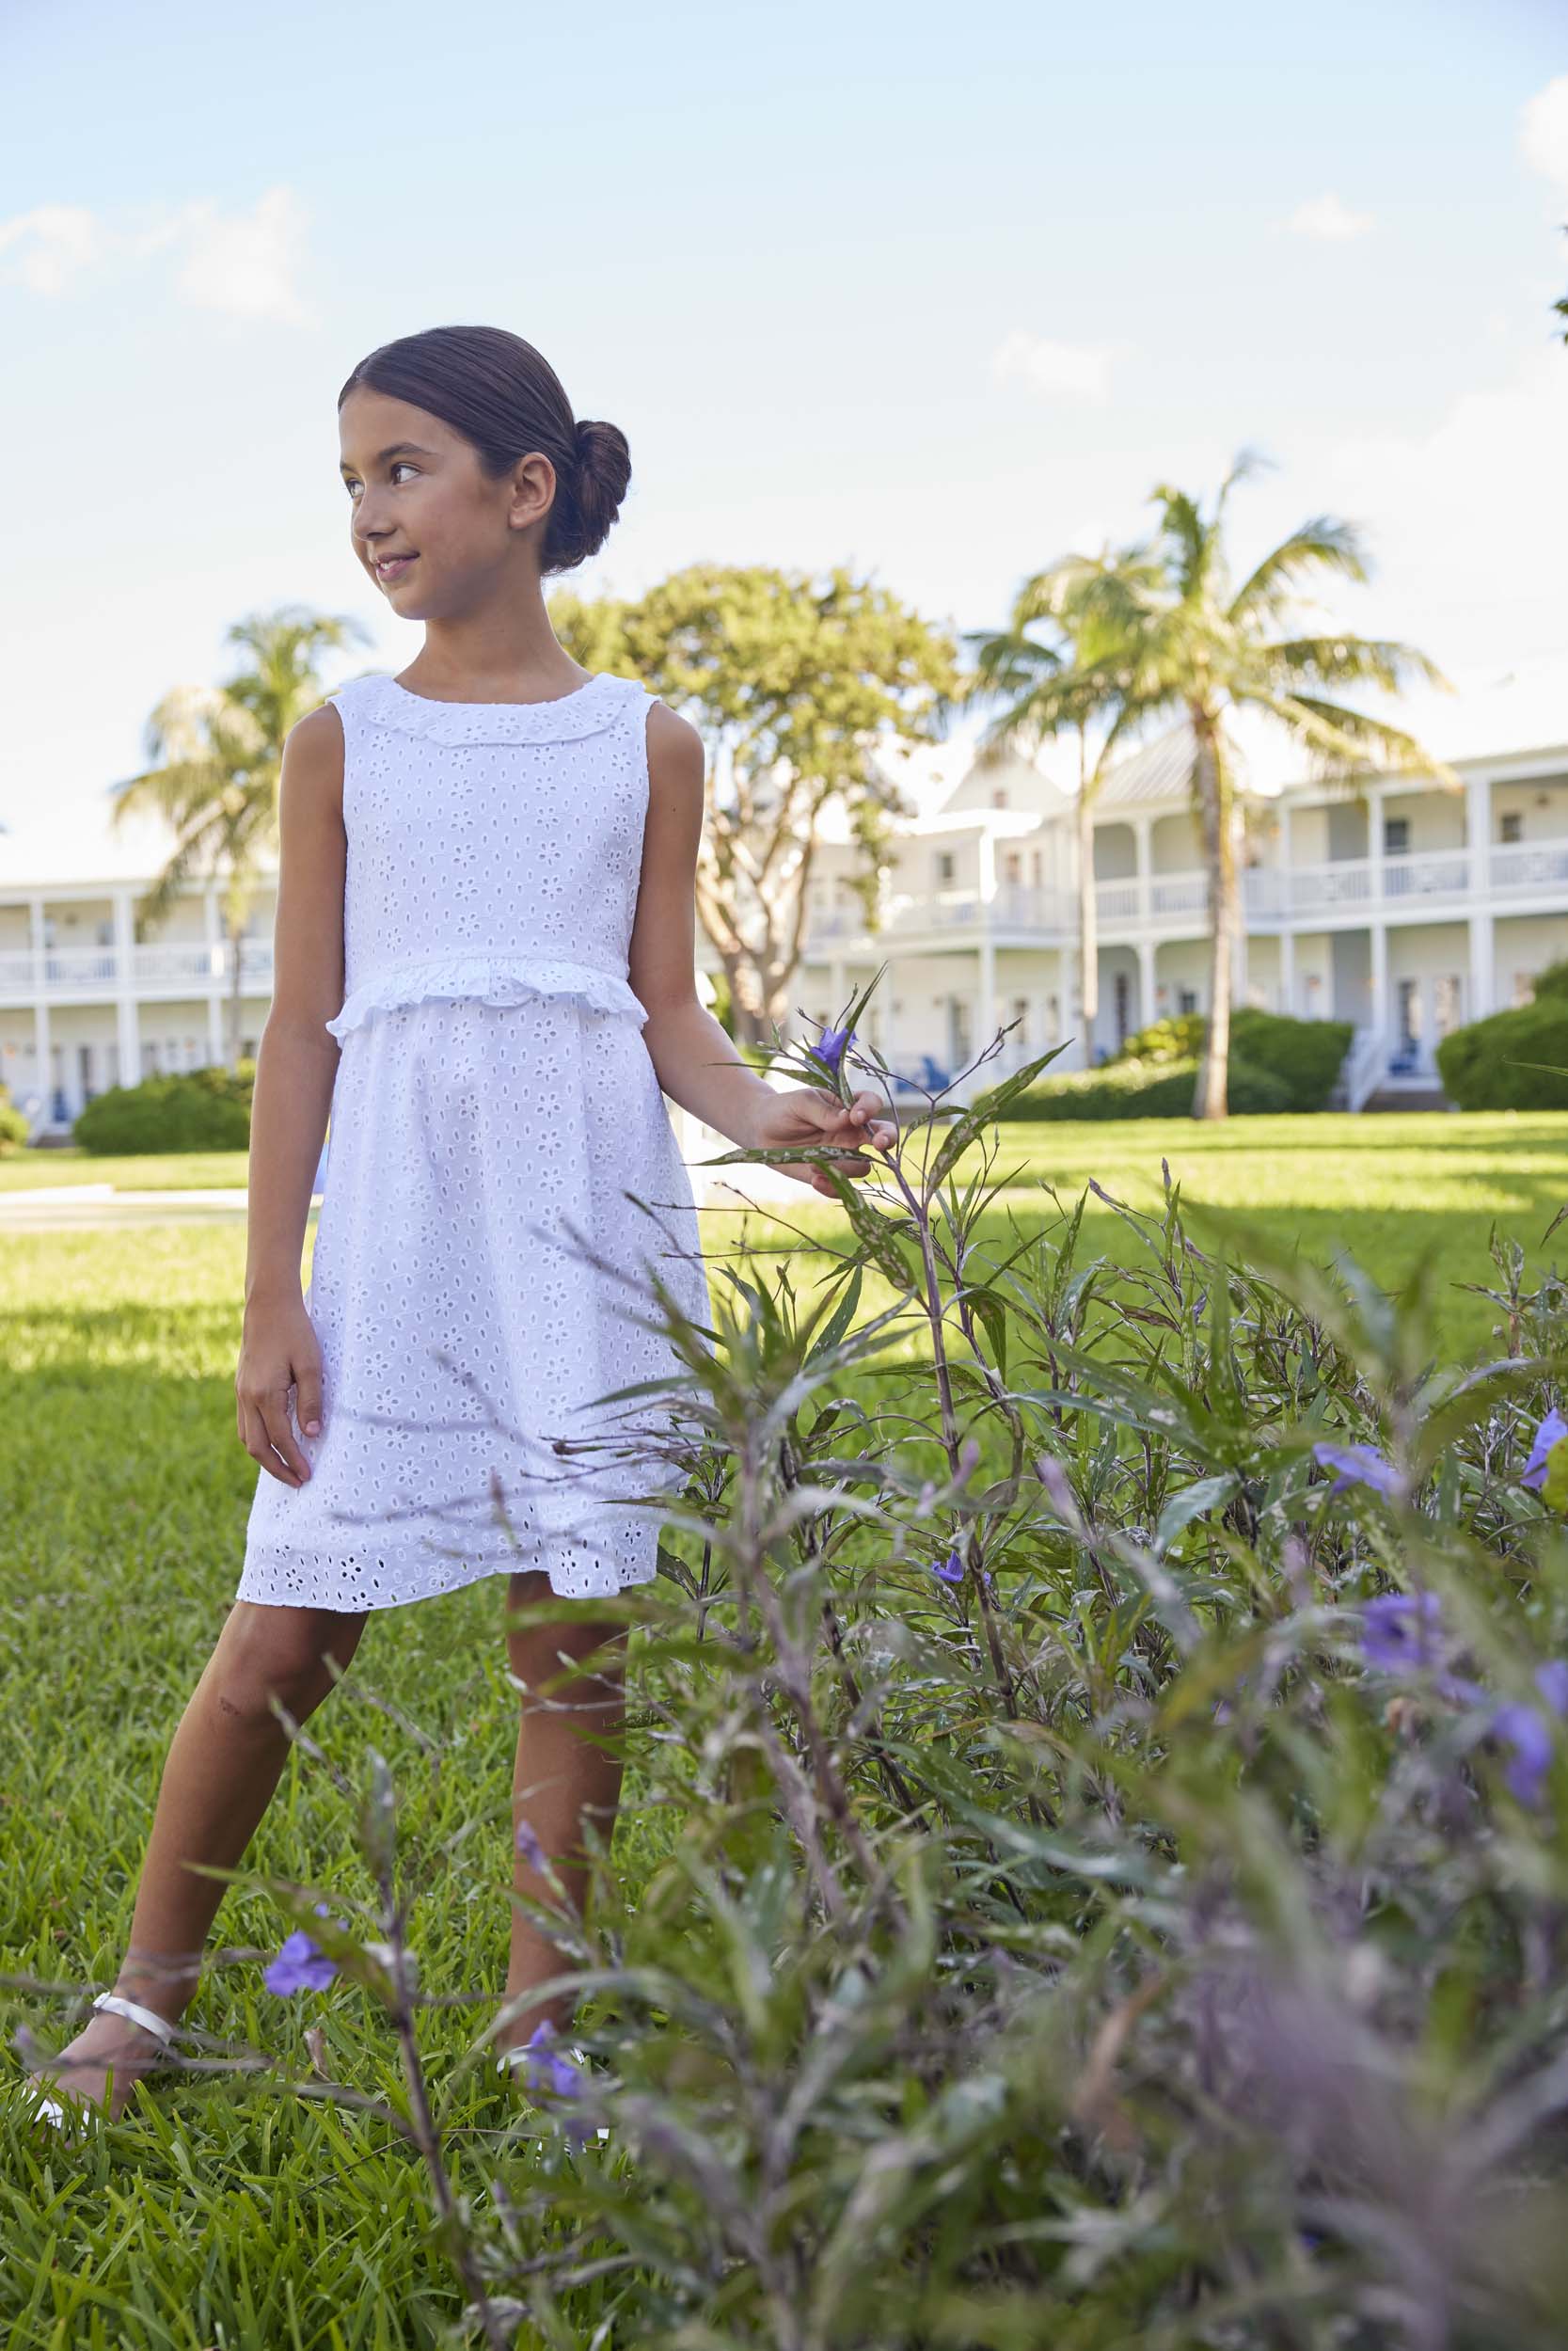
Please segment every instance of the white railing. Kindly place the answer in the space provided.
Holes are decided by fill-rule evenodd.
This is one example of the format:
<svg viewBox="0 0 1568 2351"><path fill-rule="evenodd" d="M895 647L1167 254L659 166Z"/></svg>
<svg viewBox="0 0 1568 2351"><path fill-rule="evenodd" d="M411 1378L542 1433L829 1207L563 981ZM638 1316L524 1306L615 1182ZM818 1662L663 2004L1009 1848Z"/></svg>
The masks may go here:
<svg viewBox="0 0 1568 2351"><path fill-rule="evenodd" d="M1355 1029L1334 1088L1337 1105L1355 1112L1362 1109L1382 1080L1386 1071L1387 1056L1386 1035L1380 1027L1367 1026Z"/></svg>
<svg viewBox="0 0 1568 2351"><path fill-rule="evenodd" d="M0 951L0 999L13 1003L29 999L40 986L44 996L117 992L125 960L111 946L43 948L36 957L31 948ZM134 946L129 955L129 984L134 993L177 988L200 993L232 985L233 957L227 943L178 942ZM243 986L271 989L275 955L271 940L242 941L241 977Z"/></svg>
<svg viewBox="0 0 1568 2351"><path fill-rule="evenodd" d="M1389 900L1406 900L1417 897L1467 895L1473 882L1470 852L1465 848L1438 852L1403 853L1385 858L1383 865L1383 895Z"/></svg>
<svg viewBox="0 0 1568 2351"><path fill-rule="evenodd" d="M1370 861L1349 860L1321 866L1298 867L1279 877L1284 883L1287 910L1293 914L1314 913L1348 905L1362 907L1371 901L1371 866Z"/></svg>
<svg viewBox="0 0 1568 2351"><path fill-rule="evenodd" d="M1207 909L1209 896L1207 877L1201 872L1174 876L1154 875L1150 879L1150 906L1153 916L1158 919L1193 913L1202 913Z"/></svg>
<svg viewBox="0 0 1568 2351"><path fill-rule="evenodd" d="M1141 886L1136 877L1097 882L1096 898L1100 922L1107 925L1135 921L1141 913Z"/></svg>
<svg viewBox="0 0 1568 2351"><path fill-rule="evenodd" d="M1490 853L1489 882L1493 890L1528 892L1560 888L1568 882L1568 840L1547 840L1539 842L1513 844L1494 848Z"/></svg>

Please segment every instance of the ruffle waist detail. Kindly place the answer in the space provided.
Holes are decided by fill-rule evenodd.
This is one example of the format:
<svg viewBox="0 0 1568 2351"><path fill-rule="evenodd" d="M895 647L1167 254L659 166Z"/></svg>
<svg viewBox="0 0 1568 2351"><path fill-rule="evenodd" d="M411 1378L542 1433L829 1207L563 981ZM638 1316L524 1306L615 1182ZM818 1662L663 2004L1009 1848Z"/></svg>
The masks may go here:
<svg viewBox="0 0 1568 2351"><path fill-rule="evenodd" d="M594 1012L631 1019L641 1026L649 1016L626 977L597 966L538 955L480 952L417 961L384 968L353 991L335 1018L325 1024L328 1032L339 1039L368 1023L375 1013L425 1001L475 999L490 1005L511 1006L534 997L565 997Z"/></svg>

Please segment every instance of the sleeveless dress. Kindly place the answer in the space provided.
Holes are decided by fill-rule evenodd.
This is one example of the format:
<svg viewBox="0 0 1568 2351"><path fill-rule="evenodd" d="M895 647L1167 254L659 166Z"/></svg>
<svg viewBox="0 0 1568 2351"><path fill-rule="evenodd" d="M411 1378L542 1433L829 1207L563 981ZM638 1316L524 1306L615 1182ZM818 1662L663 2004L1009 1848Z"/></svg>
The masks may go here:
<svg viewBox="0 0 1568 2351"><path fill-rule="evenodd" d="M655 1270L693 1322L711 1319L693 1196L641 1028L647 1016L627 977L648 791L646 690L639 680L605 673L548 703L494 705L433 702L377 674L350 681L332 695L344 732L344 1003L326 1027L341 1042L307 1308L323 1353L322 1432L293 1431L313 1474L295 1488L259 1466L236 1599L355 1612L402 1604L495 1574L543 1568L559 1594L598 1596L654 1578L660 1511L645 1498L673 1476L652 1440L673 1399L664 1391L607 1405L610 1391L683 1372L668 1335L642 1321L657 1311L647 1276Z"/></svg>

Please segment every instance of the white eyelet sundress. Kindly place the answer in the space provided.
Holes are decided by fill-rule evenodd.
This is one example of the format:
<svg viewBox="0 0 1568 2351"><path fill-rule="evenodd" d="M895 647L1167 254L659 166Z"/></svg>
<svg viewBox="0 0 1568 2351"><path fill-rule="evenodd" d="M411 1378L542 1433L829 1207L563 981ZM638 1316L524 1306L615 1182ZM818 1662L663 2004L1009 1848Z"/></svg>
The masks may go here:
<svg viewBox="0 0 1568 2351"><path fill-rule="evenodd" d="M610 1392L680 1370L645 1275L652 1266L695 1323L711 1319L693 1196L641 1027L648 1015L629 985L628 958L647 804L647 691L638 679L604 673L555 701L499 705L434 702L378 674L350 681L331 697L344 730L344 1003L326 1027L341 1042L307 1308L323 1354L324 1409L318 1437L292 1428L313 1474L296 1488L259 1467L236 1599L355 1612L402 1604L498 1573L543 1569L561 1595L601 1596L654 1578L660 1513L643 1499L671 1476L656 1449L616 1453L670 1399L658 1394L605 1405Z"/></svg>

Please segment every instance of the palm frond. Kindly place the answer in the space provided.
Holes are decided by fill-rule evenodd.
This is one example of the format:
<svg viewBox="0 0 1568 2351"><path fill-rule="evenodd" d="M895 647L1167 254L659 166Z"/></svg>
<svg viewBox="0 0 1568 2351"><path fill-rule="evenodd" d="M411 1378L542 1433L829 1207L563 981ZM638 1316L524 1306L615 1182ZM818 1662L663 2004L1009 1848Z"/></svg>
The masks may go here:
<svg viewBox="0 0 1568 2351"><path fill-rule="evenodd" d="M1451 682L1424 653L1402 642L1370 640L1348 634L1280 640L1259 645L1255 656L1265 677L1275 690L1294 692L1301 687L1368 683L1393 694L1417 681L1452 691Z"/></svg>
<svg viewBox="0 0 1568 2351"><path fill-rule="evenodd" d="M1410 734L1360 711L1313 696L1273 692L1256 688L1243 697L1246 703L1268 710L1284 723L1307 753L1316 779L1341 774L1347 781L1367 772L1422 774L1457 788L1463 782L1454 770L1430 753Z"/></svg>
<svg viewBox="0 0 1568 2351"><path fill-rule="evenodd" d="M1302 582L1313 573L1330 573L1360 582L1367 579L1367 561L1358 527L1326 514L1310 518L1265 555L1229 602L1228 617L1235 621L1261 618L1275 620L1303 593Z"/></svg>

